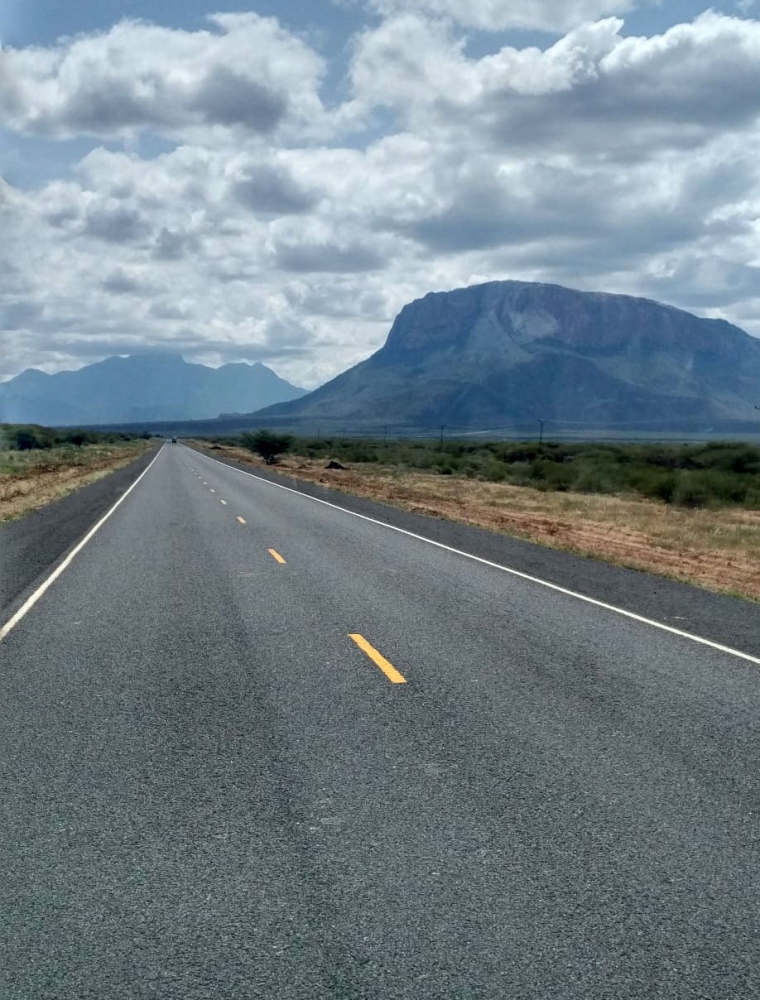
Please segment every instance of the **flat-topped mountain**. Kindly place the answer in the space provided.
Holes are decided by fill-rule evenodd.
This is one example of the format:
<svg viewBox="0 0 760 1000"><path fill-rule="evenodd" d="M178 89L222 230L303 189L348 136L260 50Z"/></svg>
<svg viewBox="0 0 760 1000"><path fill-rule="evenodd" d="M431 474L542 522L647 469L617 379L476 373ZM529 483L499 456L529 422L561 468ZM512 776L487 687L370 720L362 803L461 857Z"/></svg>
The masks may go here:
<svg viewBox="0 0 760 1000"><path fill-rule="evenodd" d="M228 364L216 369L186 362L178 353L150 351L128 357L113 357L78 370L48 375L35 369L29 369L0 386L0 422L33 423L56 426L134 423L215 418L224 412L248 412L273 403L295 399L305 392L280 378L264 364Z"/></svg>
<svg viewBox="0 0 760 1000"><path fill-rule="evenodd" d="M428 295L405 306L396 318L384 346L369 358L298 400L273 406L257 415L262 423L339 421L351 426L395 424L484 428L528 423L540 419L600 427L633 423L664 427L678 423L754 419L754 403L760 401L760 341L725 321L699 318L682 310L634 296L582 292L548 284L502 281Z"/></svg>

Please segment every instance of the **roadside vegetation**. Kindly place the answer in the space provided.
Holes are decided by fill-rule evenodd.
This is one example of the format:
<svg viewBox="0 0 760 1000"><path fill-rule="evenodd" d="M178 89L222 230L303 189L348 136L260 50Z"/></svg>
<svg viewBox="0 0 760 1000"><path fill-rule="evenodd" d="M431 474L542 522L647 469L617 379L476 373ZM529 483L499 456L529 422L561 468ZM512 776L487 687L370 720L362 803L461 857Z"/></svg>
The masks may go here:
<svg viewBox="0 0 760 1000"><path fill-rule="evenodd" d="M443 441L389 441L346 439L293 438L274 458L281 473L430 515L469 523L570 551L690 582L713 589L760 600L760 447L738 443L687 445ZM236 460L264 464L249 438L247 448L239 437L197 443Z"/></svg>
<svg viewBox="0 0 760 1000"><path fill-rule="evenodd" d="M452 441L395 441L295 438L263 430L235 439L223 439L223 444L241 444L262 455L271 465L278 455L287 454L313 459L332 459L344 464L393 466L401 470L415 470L526 487L549 492L574 492L611 495L631 495L688 508L741 507L760 510L760 447L741 443L719 443L692 445L486 442Z"/></svg>
<svg viewBox="0 0 760 1000"><path fill-rule="evenodd" d="M0 523L15 519L52 501L127 464L149 447L148 435L138 436L121 433L104 433L74 429L56 430L35 425L20 425L0 424Z"/></svg>
<svg viewBox="0 0 760 1000"><path fill-rule="evenodd" d="M289 451L295 440L292 436L278 433L264 429L254 432L241 434L240 441L243 447L260 456L266 464L272 465L277 463L279 456Z"/></svg>

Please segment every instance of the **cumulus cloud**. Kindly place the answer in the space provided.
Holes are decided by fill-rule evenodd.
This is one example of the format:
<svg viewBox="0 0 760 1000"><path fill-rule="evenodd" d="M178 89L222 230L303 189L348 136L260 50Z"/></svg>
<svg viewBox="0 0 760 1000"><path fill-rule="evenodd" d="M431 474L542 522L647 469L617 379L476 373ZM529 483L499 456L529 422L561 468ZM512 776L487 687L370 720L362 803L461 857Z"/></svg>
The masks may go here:
<svg viewBox="0 0 760 1000"><path fill-rule="evenodd" d="M121 267L115 269L101 281L101 286L105 291L115 295L133 295L149 291L150 285L138 274Z"/></svg>
<svg viewBox="0 0 760 1000"><path fill-rule="evenodd" d="M121 205L118 201L113 200L104 204L95 204L86 212L85 230L88 234L108 242L123 243L142 239L148 233L148 225L137 210Z"/></svg>
<svg viewBox="0 0 760 1000"><path fill-rule="evenodd" d="M213 15L210 30L190 32L137 21L123 21L104 34L66 38L51 48L0 49L0 111L6 123L17 130L53 137L66 137L84 134L107 137L133 134L146 129L177 136L189 129L213 126L231 127L258 134L269 134L287 119L310 120L323 114L318 89L325 64L319 55L272 19L248 13Z"/></svg>
<svg viewBox="0 0 760 1000"><path fill-rule="evenodd" d="M12 299L0 304L0 329L10 331L24 329L42 317L43 310L40 304L34 301Z"/></svg>
<svg viewBox="0 0 760 1000"><path fill-rule="evenodd" d="M0 378L42 361L48 370L149 344L170 346L204 362L264 360L295 382L310 387L378 348L402 304L429 291L500 278L555 281L577 287L644 294L760 329L760 296L755 291L760 262L760 23L711 13L652 37L627 37L618 17L576 25L577 17L622 10L622 5L537 3L532 18L566 15L576 26L548 48L506 46L488 57L470 57L462 29L464 4L406 4L354 39L343 104L325 112L318 96L323 60L273 21L250 15L218 16L206 32L186 32L131 22L46 49L6 51L0 64L0 106L13 128L45 135L127 135L146 128L175 138L160 155L141 155L139 144L126 143L123 151L95 147L65 176L25 192L0 182ZM519 17L521 5L475 3L471 18ZM313 130L328 115L333 129L351 125L350 135Z"/></svg>
<svg viewBox="0 0 760 1000"><path fill-rule="evenodd" d="M286 166L267 163L252 163L241 171L241 175L233 182L232 191L234 198L243 206L258 214L272 217L303 214L314 208L318 196L314 191L296 181Z"/></svg>
<svg viewBox="0 0 760 1000"><path fill-rule="evenodd" d="M146 343L164 344L211 363L240 359L267 361L296 382L312 383L333 374L337 357L356 356L355 338L371 327L375 347L382 333L365 306L362 319L316 317L286 295L280 267L272 262L274 253L282 252L284 265L295 267L302 287L324 280L325 271L345 271L352 275L381 259L360 245L341 241L328 222L283 230L281 219L278 244L271 243L279 215L259 224L248 208L233 201L241 164L251 164L237 152L181 149L152 161L99 149L80 165L78 182L55 182L33 195L2 186L4 239L0 246L0 272L4 272L0 300L0 339L9 346L2 359L13 368L0 370L0 377L41 361L50 369L74 359L88 360L93 353L134 350ZM283 164L284 176L298 177L303 163ZM351 289L355 299L361 296L361 275Z"/></svg>
<svg viewBox="0 0 760 1000"><path fill-rule="evenodd" d="M175 261L183 259L188 254L198 250L198 243L195 236L186 232L174 230L164 227L159 231L155 241L154 250L154 255L158 260L167 261Z"/></svg>
<svg viewBox="0 0 760 1000"><path fill-rule="evenodd" d="M607 15L624 13L636 7L635 0L523 0L372 0L371 7L387 16L403 12L415 11L448 18L460 24L488 31L496 31L508 29L535 29L558 33L562 33L582 23L596 20Z"/></svg>
<svg viewBox="0 0 760 1000"><path fill-rule="evenodd" d="M269 245L275 266L285 271L314 273L329 272L359 273L378 269L383 266L384 259L379 247L371 245L359 236L346 238L326 225L313 225L304 230L291 228L287 230L279 229L273 232Z"/></svg>
<svg viewBox="0 0 760 1000"><path fill-rule="evenodd" d="M760 23L707 12L690 24L676 25L662 35L650 38L622 36L623 21L612 17L573 30L548 49L505 47L494 55L475 60L465 56L463 39L442 23L432 24L416 15L399 16L366 33L357 44L351 76L357 99L369 107L380 104L393 108L411 131L423 134L458 131L481 137L506 148L630 157L664 147L688 149L710 140L719 132L751 127L760 113Z"/></svg>

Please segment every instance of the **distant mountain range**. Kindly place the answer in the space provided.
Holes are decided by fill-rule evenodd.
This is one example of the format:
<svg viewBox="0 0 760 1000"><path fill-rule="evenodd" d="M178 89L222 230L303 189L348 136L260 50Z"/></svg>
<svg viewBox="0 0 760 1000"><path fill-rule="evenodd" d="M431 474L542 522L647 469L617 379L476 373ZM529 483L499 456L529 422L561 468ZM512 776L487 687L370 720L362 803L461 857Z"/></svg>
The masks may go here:
<svg viewBox="0 0 760 1000"><path fill-rule="evenodd" d="M31 423L54 426L142 423L216 418L222 413L249 412L274 403L296 399L305 392L282 379L263 364L228 364L216 369L187 362L177 353L151 351L127 357L112 357L82 369L49 375L35 369L28 369L0 386L0 422Z"/></svg>
<svg viewBox="0 0 760 1000"><path fill-rule="evenodd" d="M212 433L265 425L308 432L377 431L384 426L422 430L445 425L449 432L534 427L539 419L582 435L586 429L700 430L757 427L755 403L760 403L760 341L725 321L697 318L690 313L643 298L577 291L550 284L504 281L430 294L405 306L394 322L384 346L373 355L309 394L285 381L264 365L229 364L217 369L186 363L179 354L152 351L126 358L114 357L76 371L47 375L32 368L0 386L0 421L54 425L147 424L206 421L196 432Z"/></svg>
<svg viewBox="0 0 760 1000"><path fill-rule="evenodd" d="M760 401L760 342L726 321L698 318L687 312L646 299L621 295L581 292L550 284L502 281L428 295L405 306L396 319L384 346L369 358L297 400L274 405L254 415L257 423L278 426L377 427L381 425L486 429L528 425L541 419L577 427L650 426L702 426L717 422L755 420L754 404Z"/></svg>

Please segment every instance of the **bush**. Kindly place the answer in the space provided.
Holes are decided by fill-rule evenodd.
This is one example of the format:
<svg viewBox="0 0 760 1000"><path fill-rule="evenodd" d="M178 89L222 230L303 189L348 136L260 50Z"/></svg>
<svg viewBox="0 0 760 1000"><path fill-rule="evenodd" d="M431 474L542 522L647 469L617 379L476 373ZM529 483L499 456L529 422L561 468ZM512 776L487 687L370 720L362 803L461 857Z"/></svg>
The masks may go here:
<svg viewBox="0 0 760 1000"><path fill-rule="evenodd" d="M6 429L6 437L9 447L14 450L23 451L42 449L50 449L54 442L54 434L49 429L34 425L28 426L12 426Z"/></svg>
<svg viewBox="0 0 760 1000"><path fill-rule="evenodd" d="M676 475L672 472L664 472L657 468L644 467L635 470L629 481L630 488L648 499L659 500L666 503L671 503L676 486Z"/></svg>
<svg viewBox="0 0 760 1000"><path fill-rule="evenodd" d="M476 440L472 438L445 440L442 445L437 437L413 440L374 438L292 438L265 430L244 436L243 444L272 464L283 451L315 459L331 457L349 463L379 463L400 469L420 469L448 476L455 475L532 487L544 491L572 491L607 494L636 494L652 500L687 507L741 506L760 510L760 446L739 442L713 442L706 444L571 442L508 442ZM267 450L261 451L262 439Z"/></svg>
<svg viewBox="0 0 760 1000"><path fill-rule="evenodd" d="M564 492L571 488L574 479L577 473L572 467L571 463L557 463L544 459L539 459L532 463L530 469L530 477L534 481L530 484L538 489L546 491L555 490Z"/></svg>
<svg viewBox="0 0 760 1000"><path fill-rule="evenodd" d="M760 482L755 485L750 485L745 496L743 504L744 507L753 510L760 510Z"/></svg>
<svg viewBox="0 0 760 1000"><path fill-rule="evenodd" d="M495 459L492 459L484 465L482 472L483 478L488 481L497 482L501 482L508 478L509 470L507 466L502 462Z"/></svg>
<svg viewBox="0 0 760 1000"><path fill-rule="evenodd" d="M621 487L620 479L616 474L615 469L594 464L580 469L572 481L571 486L572 490L584 493L590 493L611 494L619 491Z"/></svg>
<svg viewBox="0 0 760 1000"><path fill-rule="evenodd" d="M757 474L760 470L760 449L754 446L728 443L710 446L699 450L691 456L693 468L709 469L740 474Z"/></svg>
<svg viewBox="0 0 760 1000"><path fill-rule="evenodd" d="M16 431L15 438L15 448L20 451L32 450L41 447L32 431L22 430Z"/></svg>
<svg viewBox="0 0 760 1000"><path fill-rule="evenodd" d="M71 446L78 448L88 445L110 445L134 441L146 436L123 432L100 432L78 428L57 430L37 425L0 424L0 449L19 451L46 450Z"/></svg>
<svg viewBox="0 0 760 1000"><path fill-rule="evenodd" d="M673 493L672 502L680 506L696 508L712 506L739 505L745 501L749 486L748 477L742 477L729 472L722 472L715 469L692 471L682 471L678 479Z"/></svg>
<svg viewBox="0 0 760 1000"><path fill-rule="evenodd" d="M288 451L293 440L292 436L285 434L281 434L265 429L250 433L246 433L241 436L241 442L244 447L262 457L267 464L277 464L278 456Z"/></svg>
<svg viewBox="0 0 760 1000"><path fill-rule="evenodd" d="M347 461L362 464L371 463L379 461L379 457L377 453L359 444L342 449L342 457Z"/></svg>
<svg viewBox="0 0 760 1000"><path fill-rule="evenodd" d="M672 503L681 507L697 509L707 507L710 497L704 483L697 480L687 474L679 479L675 486L672 496Z"/></svg>

